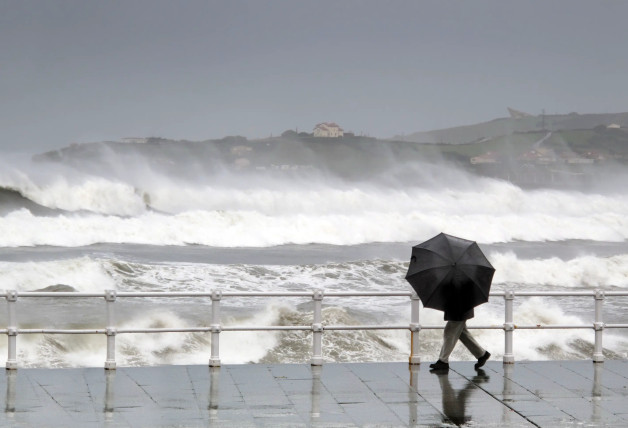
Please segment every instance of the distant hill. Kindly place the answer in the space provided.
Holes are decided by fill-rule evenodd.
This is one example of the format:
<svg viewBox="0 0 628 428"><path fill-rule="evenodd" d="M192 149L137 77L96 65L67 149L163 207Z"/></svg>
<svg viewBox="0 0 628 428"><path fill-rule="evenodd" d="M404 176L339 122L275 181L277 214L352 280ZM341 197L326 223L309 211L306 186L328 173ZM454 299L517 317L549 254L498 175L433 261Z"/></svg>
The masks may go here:
<svg viewBox="0 0 628 428"><path fill-rule="evenodd" d="M285 132L282 136L253 140L238 136L229 136L221 139L192 142L159 138L146 138L139 142L117 142L113 141L73 144L67 147L33 156L36 162L60 163L93 174L101 173L105 175L116 173L124 174L140 165L144 168L184 179L194 180L198 177L230 171L241 173L252 172L266 174L296 174L320 171L347 178L362 178L389 171L406 162L413 161L443 159L440 147L399 141L390 141L361 136L345 136L341 138L318 138L303 133Z"/></svg>
<svg viewBox="0 0 628 428"><path fill-rule="evenodd" d="M306 176L319 174L359 180L381 176L387 179L416 180L411 175L417 166L449 164L476 174L510 181L523 186L571 186L603 181L600 175L614 168L625 168L628 164L628 113L607 114L528 116L515 110L512 118L503 118L480 124L424 133L418 133L402 138L386 140L348 134L340 138L318 138L306 133L286 131L281 136L252 140L239 136L229 136L218 140L188 141L153 138L126 139L124 143L114 141L77 144L34 156L35 161L69 165L76 170L108 176L118 174L125 175L132 171L153 171L182 179L195 181L202 177L214 176L223 179L223 173L235 172L241 177L248 174L277 177ZM21 196L5 188L5 197L15 200Z"/></svg>
<svg viewBox="0 0 628 428"><path fill-rule="evenodd" d="M592 129L600 125L618 124L623 127L628 127L628 112L624 113L598 114L582 114L572 113L564 115L527 116L515 118L500 118L487 122L477 124L423 132L418 132L403 136L396 136L392 139L410 142L438 144L462 144L475 142L485 139L490 139L517 133L541 131L560 131Z"/></svg>

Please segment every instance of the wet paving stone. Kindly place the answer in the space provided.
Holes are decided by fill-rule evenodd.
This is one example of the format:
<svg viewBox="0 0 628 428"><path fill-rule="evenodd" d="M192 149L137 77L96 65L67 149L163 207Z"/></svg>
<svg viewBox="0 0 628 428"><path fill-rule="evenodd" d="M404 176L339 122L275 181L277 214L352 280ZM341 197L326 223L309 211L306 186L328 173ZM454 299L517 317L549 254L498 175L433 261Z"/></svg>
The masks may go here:
<svg viewBox="0 0 628 428"><path fill-rule="evenodd" d="M402 362L329 364L319 367L301 364L255 365L228 365L218 368L198 366L123 367L111 372L100 368L54 369L22 369L0 373L0 397L4 410L0 415L0 426L32 427L193 427L197 426L252 427L421 427L462 425L492 427L628 426L628 362L611 360L601 364L584 361L519 362L507 365L490 360L482 370L474 371L473 362L452 362L449 372L439 374L431 373L427 364L412 366Z"/></svg>

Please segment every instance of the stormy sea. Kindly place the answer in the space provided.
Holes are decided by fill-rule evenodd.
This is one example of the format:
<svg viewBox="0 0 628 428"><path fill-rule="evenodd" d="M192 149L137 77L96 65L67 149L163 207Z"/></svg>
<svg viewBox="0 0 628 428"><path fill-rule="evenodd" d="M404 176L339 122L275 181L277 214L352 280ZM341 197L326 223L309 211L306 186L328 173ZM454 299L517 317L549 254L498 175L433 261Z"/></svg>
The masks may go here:
<svg viewBox="0 0 628 428"><path fill-rule="evenodd" d="M138 144L117 145L101 143L36 156L4 155L0 161L0 289L100 292L107 289L122 291L313 291L411 291L405 277L412 246L442 232L476 241L496 269L492 290L538 291L625 290L628 286L628 193L625 173L616 171L584 188L522 188L503 180L477 176L451 162L378 155L381 165L354 169L313 167L315 154L307 151L307 160L261 165L230 158L246 159L248 149L232 146L222 158L192 145ZM117 339L118 365L206 364L210 354L210 334L204 333L120 334ZM220 356L223 363L308 362L311 355L311 333L297 331L221 332ZM103 366L106 349L104 335L31 335L18 337L18 362L25 367ZM121 328L208 326L211 320L210 299L177 298L119 299L117 304L117 325ZM411 350L408 330L325 332L322 346L326 362L406 361ZM20 328L105 328L104 299L21 298L16 313ZM221 303L224 325L309 325L312 321L312 301L307 298L224 298ZM593 330L516 330L514 348L515 360L590 359L593 351ZM323 309L324 324L409 324L409 299L396 297L325 298ZM594 298L521 297L515 300L515 324L593 324ZM469 325L501 325L504 321L504 299L494 298L477 309ZM604 349L607 358L628 358L628 331L605 330ZM500 330L473 330L476 337L498 360L504 353L504 333ZM437 359L442 330L421 331L421 360ZM604 322L626 323L627 297L606 299ZM421 324L444 325L441 312L421 308ZM457 347L452 360L474 359L461 345ZM7 355L7 338L0 336L0 359ZM7 310L1 310L0 325L7 326Z"/></svg>

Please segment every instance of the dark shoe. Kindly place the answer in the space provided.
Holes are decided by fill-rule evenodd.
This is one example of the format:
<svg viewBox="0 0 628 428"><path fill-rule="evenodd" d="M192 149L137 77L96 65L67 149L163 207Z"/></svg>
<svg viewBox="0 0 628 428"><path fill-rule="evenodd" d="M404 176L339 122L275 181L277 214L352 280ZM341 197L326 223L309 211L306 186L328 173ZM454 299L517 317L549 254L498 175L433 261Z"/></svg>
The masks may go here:
<svg viewBox="0 0 628 428"><path fill-rule="evenodd" d="M483 369L477 369L476 374L477 375L473 377L473 382L478 383L482 383L487 382L490 378Z"/></svg>
<svg viewBox="0 0 628 428"><path fill-rule="evenodd" d="M442 360L438 360L437 362L430 365L430 369L433 370L449 370L449 364L441 361Z"/></svg>
<svg viewBox="0 0 628 428"><path fill-rule="evenodd" d="M474 366L475 370L477 370L484 365L491 355L488 351L486 351L483 356L481 356L478 360L478 361Z"/></svg>

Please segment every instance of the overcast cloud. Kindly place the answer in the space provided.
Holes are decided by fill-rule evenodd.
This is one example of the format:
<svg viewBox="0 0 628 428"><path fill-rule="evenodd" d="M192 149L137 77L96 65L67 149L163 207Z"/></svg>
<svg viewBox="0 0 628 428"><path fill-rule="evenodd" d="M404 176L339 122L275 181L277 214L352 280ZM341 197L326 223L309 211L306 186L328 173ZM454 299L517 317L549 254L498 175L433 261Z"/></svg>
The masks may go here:
<svg viewBox="0 0 628 428"><path fill-rule="evenodd" d="M479 122L507 116L506 106L532 113L599 113L628 111L628 60L625 43L628 38L628 2L559 0L525 1L324 1L155 1L0 1L0 149L36 153L77 142L113 140L136 135L198 140L234 135L258 138L292 129L310 131L318 121L335 121L348 131L381 137Z"/></svg>

